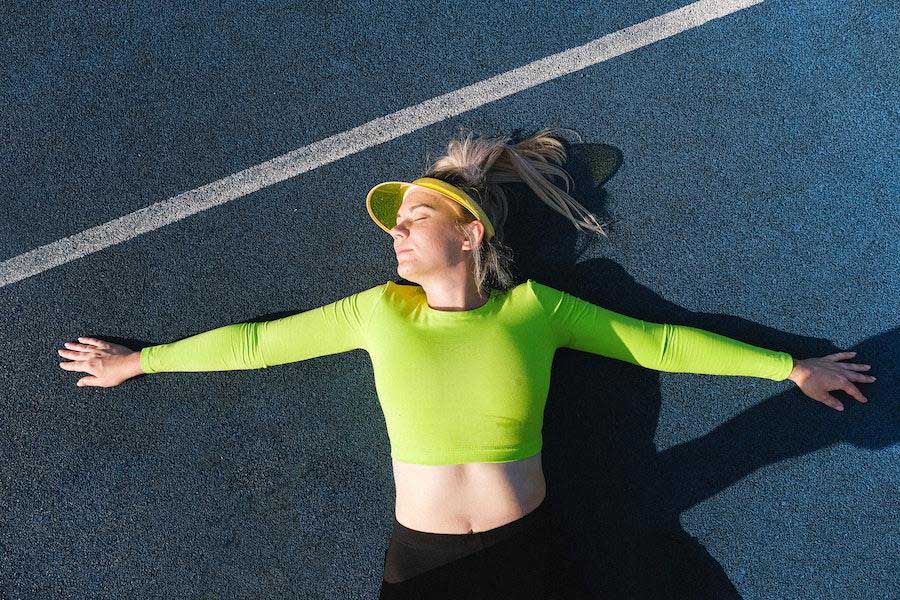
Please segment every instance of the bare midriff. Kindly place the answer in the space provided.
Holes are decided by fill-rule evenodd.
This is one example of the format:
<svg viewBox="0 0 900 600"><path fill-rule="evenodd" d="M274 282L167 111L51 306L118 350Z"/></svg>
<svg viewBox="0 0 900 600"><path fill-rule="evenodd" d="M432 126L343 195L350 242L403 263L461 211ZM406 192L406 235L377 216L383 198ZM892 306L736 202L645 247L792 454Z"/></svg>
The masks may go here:
<svg viewBox="0 0 900 600"><path fill-rule="evenodd" d="M498 463L472 463L449 465L425 465L405 463L392 459L396 493L395 515L398 522L405 527L423 532L460 534L480 532L499 527L522 517L536 509L546 496L546 484L542 469L541 452L521 460Z"/></svg>

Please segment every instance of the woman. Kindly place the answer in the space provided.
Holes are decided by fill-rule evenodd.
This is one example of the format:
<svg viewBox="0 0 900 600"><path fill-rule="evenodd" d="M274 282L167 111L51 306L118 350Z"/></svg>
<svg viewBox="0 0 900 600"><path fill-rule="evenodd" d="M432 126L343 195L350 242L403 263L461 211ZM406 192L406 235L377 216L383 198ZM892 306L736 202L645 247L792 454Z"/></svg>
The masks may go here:
<svg viewBox="0 0 900 600"><path fill-rule="evenodd" d="M403 285L390 281L311 310L269 322L233 324L137 352L95 338L81 338L58 352L72 361L59 364L63 369L90 373L77 384L110 387L141 373L213 371L262 368L360 348L369 352L390 441L396 492L394 523L385 558L380 598L571 598L588 597L572 565L574 554L559 532L557 516L549 505L541 461L541 429L553 355L558 347L579 349L662 371L751 376L794 381L807 396L841 410L840 402L827 392L840 388L861 402L867 401L853 384L875 379L859 372L870 366L836 362L851 356L851 352L795 361L788 353L765 349L692 327L648 322L619 314L534 281L514 284L509 273L510 249L501 243L508 204L501 185L524 182L548 206L568 218L576 227L607 235L591 213L548 179L554 176L571 181L560 166L567 157L556 129L544 129L525 139L472 137L451 141L446 154L415 182L384 182L371 189L365 203L374 222L392 236L401 277L418 285Z"/></svg>

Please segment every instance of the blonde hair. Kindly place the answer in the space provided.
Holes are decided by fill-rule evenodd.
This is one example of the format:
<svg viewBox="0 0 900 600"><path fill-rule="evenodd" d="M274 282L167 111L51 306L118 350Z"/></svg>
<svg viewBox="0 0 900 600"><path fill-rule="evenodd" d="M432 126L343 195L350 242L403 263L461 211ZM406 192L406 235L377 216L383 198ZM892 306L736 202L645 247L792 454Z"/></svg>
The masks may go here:
<svg viewBox="0 0 900 600"><path fill-rule="evenodd" d="M545 127L518 142L510 135L490 137L473 134L471 130L449 142L446 153L427 168L423 176L441 179L462 189L476 200L489 218L495 230L495 236L489 240L485 234L479 247L473 251L474 277L478 293L482 294L485 287L493 287L505 290L515 285L509 268L512 263L512 249L503 242L503 229L508 213L508 201L502 186L509 183L525 183L545 204L571 221L577 229L592 231L608 237L607 233L592 213L567 193L574 183L568 173L560 167L568 159L561 133L574 130L555 127ZM477 218L461 205L452 202L460 216L457 227L465 238L474 243L466 226ZM548 179L555 176L565 182L565 191ZM575 132L579 142L582 136Z"/></svg>

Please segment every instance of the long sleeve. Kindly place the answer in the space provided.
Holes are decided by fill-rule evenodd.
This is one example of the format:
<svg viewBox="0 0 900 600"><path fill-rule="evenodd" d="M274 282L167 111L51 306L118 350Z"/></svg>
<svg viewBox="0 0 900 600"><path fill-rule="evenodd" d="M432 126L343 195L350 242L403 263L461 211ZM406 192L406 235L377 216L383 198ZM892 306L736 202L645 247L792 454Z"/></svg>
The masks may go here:
<svg viewBox="0 0 900 600"><path fill-rule="evenodd" d="M652 323L615 312L529 279L530 286L548 320L558 347L567 347L616 359L655 370L668 372L759 377L779 381L786 379L793 368L793 360L790 354L760 347L705 330L683 325Z"/></svg>
<svg viewBox="0 0 900 600"><path fill-rule="evenodd" d="M263 322L231 324L204 332L170 343L143 348L140 353L140 366L145 373L174 372L196 372L258 369L367 347L367 329L369 320L385 289L385 283L319 307L279 319Z"/></svg>

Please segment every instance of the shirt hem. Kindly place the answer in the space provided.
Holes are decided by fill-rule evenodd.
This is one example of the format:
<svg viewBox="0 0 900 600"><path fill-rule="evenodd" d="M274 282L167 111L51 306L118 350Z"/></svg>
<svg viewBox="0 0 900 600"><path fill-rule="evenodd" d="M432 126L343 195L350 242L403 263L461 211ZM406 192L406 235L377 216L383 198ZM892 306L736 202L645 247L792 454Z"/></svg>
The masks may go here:
<svg viewBox="0 0 900 600"><path fill-rule="evenodd" d="M391 457L405 463L428 465L439 465L462 464L477 462L508 462L530 458L542 450L542 442L525 447L505 448L501 449L479 446L465 448L457 447L452 449L428 450L419 450L391 452Z"/></svg>

